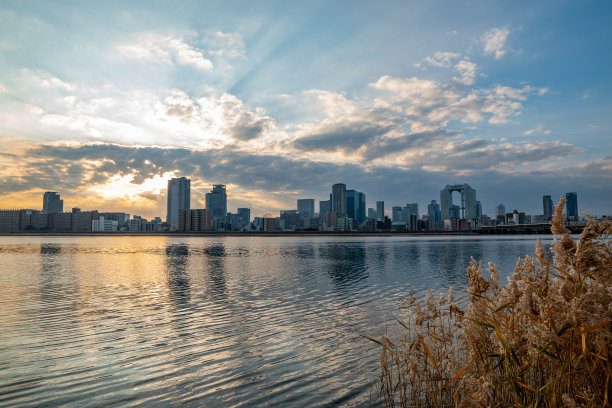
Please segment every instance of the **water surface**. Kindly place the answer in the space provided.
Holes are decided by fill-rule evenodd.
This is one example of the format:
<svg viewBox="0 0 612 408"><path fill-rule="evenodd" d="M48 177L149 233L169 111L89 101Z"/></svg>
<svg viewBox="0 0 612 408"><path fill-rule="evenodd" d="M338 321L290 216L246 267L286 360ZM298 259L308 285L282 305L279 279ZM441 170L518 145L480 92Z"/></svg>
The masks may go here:
<svg viewBox="0 0 612 408"><path fill-rule="evenodd" d="M359 335L380 336L388 324L391 331L399 330L392 317L401 317L400 302L413 287L421 297L429 287L436 291L466 287L465 268L471 259L496 262L503 276L511 273L518 255L533 254L534 236L490 237L298 237L139 237L127 236L39 237L4 237L0 238L0 406L129 406L133 405L242 406L280 405L284 406L369 405L369 393L377 377L378 347Z"/></svg>

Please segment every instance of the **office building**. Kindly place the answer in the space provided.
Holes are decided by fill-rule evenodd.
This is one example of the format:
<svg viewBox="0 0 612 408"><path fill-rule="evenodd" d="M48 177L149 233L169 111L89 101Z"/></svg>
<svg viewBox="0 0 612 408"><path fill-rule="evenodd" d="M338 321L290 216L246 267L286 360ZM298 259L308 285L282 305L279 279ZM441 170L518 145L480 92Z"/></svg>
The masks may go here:
<svg viewBox="0 0 612 408"><path fill-rule="evenodd" d="M332 210L338 214L343 216L346 215L347 211L346 189L346 185L342 183L338 183L333 185L332 190Z"/></svg>
<svg viewBox="0 0 612 408"><path fill-rule="evenodd" d="M448 185L440 192L441 202L441 211L443 220L453 219L450 212L453 205L452 194L454 192L458 192L461 194L460 217L461 219L470 220L475 218L476 191L467 184L462 184L458 185Z"/></svg>
<svg viewBox="0 0 612 408"><path fill-rule="evenodd" d="M206 194L206 209L212 212L213 230L223 230L227 213L227 198L226 185L218 185L213 185L213 188L210 192Z"/></svg>
<svg viewBox="0 0 612 408"><path fill-rule="evenodd" d="M186 210L190 209L190 180L184 177L179 178L173 178L168 181L167 198L167 214L166 221L170 226L171 230L176 230L178 226L178 218L180 210Z"/></svg>
<svg viewBox="0 0 612 408"><path fill-rule="evenodd" d="M475 207L474 218L479 219L483 216L482 209L482 205L480 201L476 201Z"/></svg>
<svg viewBox="0 0 612 408"><path fill-rule="evenodd" d="M428 228L431 230L439 230L443 229L443 225L441 215L440 205L435 201L437 200L432 200L428 206Z"/></svg>
<svg viewBox="0 0 612 408"><path fill-rule="evenodd" d="M384 216L384 201L377 201L376 204L376 219L380 221L383 220Z"/></svg>
<svg viewBox="0 0 612 408"><path fill-rule="evenodd" d="M543 198L543 213L544 219L549 222L552 218L554 210L554 204L550 195L544 195Z"/></svg>
<svg viewBox="0 0 612 408"><path fill-rule="evenodd" d="M495 211L496 217L503 216L506 214L506 210L504 205L503 204L499 204L495 207Z"/></svg>
<svg viewBox="0 0 612 408"><path fill-rule="evenodd" d="M367 218L370 219L376 219L376 210L373 208L368 208L368 214Z"/></svg>
<svg viewBox="0 0 612 408"><path fill-rule="evenodd" d="M577 192L569 192L565 194L566 202L566 215L568 221L578 221L579 219L577 200Z"/></svg>
<svg viewBox="0 0 612 408"><path fill-rule="evenodd" d="M304 228L309 228L309 220L315 216L315 212L314 209L315 205L314 203L314 199L297 199L297 209L300 219L300 226Z"/></svg>
<svg viewBox="0 0 612 408"><path fill-rule="evenodd" d="M113 231L117 231L118 221L114 220L107 219L101 214L97 220L91 220L92 225L91 226L91 231L96 232Z"/></svg>
<svg viewBox="0 0 612 408"><path fill-rule="evenodd" d="M404 222L402 211L403 213L403 211L401 206L396 206L392 207L392 222L396 223L399 222Z"/></svg>
<svg viewBox="0 0 612 408"><path fill-rule="evenodd" d="M240 222L242 223L243 227L247 226L250 222L251 219L250 214L250 208L238 208L237 210L237 214L238 214L240 218Z"/></svg>
<svg viewBox="0 0 612 408"><path fill-rule="evenodd" d="M319 206L320 210L319 213L319 217L322 218L326 216L331 210L331 200L327 200L323 201L319 201Z"/></svg>
<svg viewBox="0 0 612 408"><path fill-rule="evenodd" d="M43 199L43 213L50 213L63 212L63 200L60 199L60 195L56 192L45 192Z"/></svg>

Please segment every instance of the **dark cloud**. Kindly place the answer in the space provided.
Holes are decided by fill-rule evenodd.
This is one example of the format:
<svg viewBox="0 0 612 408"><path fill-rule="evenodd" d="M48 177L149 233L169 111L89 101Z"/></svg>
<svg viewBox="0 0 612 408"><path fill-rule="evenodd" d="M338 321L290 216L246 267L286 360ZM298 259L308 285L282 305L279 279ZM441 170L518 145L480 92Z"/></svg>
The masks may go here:
<svg viewBox="0 0 612 408"><path fill-rule="evenodd" d="M260 190L272 193L287 192L287 205L291 206L295 199L293 192L300 191L299 196L310 196L318 200L327 199L333 183L344 182L349 187L365 192L368 204L371 208L376 200L385 200L388 207L418 201L423 212L431 199L439 200L439 192L446 184L467 183L477 190L477 198L482 201L486 212L491 213L496 204L503 203L510 208L538 214L541 206L541 196L547 193L557 197L568 191L578 191L580 210L587 210L597 214L610 213L612 198L612 157L561 170L545 170L508 173L491 166L465 176L450 170L436 172L387 166L366 166L295 159L287 156L247 153L234 148L214 150L167 149L150 147L142 148L98 144L78 146L36 146L25 152L23 159L23 172L17 177L0 178L0 193L37 189L67 192L77 195L93 183L84 176L93 172L97 181L107 179L117 174L135 174L135 182L169 171L176 171L177 175L190 177L195 185L202 180L214 183L234 184L245 190ZM540 148L526 147L517 150L515 158L508 151L498 160L519 161L521 151L531 160L545 151L558 155L568 154L572 149L559 143L557 147L544 145ZM468 152L461 160L483 160L487 163L493 159L485 154ZM92 170L81 167L81 160L100 164ZM158 201L160 196L151 195L148 199ZM193 197L194 202L204 197ZM460 161L458 156L451 160Z"/></svg>
<svg viewBox="0 0 612 408"><path fill-rule="evenodd" d="M373 142L394 128L390 125L380 125L373 122L355 122L335 123L322 127L315 132L299 138L294 141L294 146L300 150L313 151L334 151L353 152L368 144Z"/></svg>
<svg viewBox="0 0 612 408"><path fill-rule="evenodd" d="M233 124L227 128L227 131L233 139L241 141L247 141L258 138L260 136L271 126L271 118L264 116L257 116L249 112L242 111L234 119Z"/></svg>

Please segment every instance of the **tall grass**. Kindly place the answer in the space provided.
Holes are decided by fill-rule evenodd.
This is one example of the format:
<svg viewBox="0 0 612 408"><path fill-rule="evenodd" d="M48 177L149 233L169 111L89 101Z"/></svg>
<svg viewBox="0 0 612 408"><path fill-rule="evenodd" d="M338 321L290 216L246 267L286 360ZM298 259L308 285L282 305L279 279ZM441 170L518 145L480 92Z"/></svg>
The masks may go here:
<svg viewBox="0 0 612 408"><path fill-rule="evenodd" d="M455 298L451 290L445 297L442 293L436 300L429 291L423 305L412 296L406 303L407 317L398 323L404 327L404 335L396 340L385 336L380 340L370 339L382 345L378 402L390 407L469 407L473 406L594 407L611 406L612 370L612 242L608 238L612 231L612 224L591 219L578 239L574 240L565 227L562 212L565 202L563 196L556 208L552 224L554 239L550 254L544 251L538 238L534 257L519 258L513 274L504 287L500 286L498 273L494 264L488 263L488 277L483 276L481 263L472 260L467 270L468 279L467 298L462 301Z"/></svg>

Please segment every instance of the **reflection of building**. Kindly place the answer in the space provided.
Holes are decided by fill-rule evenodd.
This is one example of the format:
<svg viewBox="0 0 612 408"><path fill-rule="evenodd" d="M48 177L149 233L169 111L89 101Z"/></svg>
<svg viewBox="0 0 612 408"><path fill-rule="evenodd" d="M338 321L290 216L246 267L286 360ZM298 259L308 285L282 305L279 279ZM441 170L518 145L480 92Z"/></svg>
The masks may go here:
<svg viewBox="0 0 612 408"><path fill-rule="evenodd" d="M63 200L60 199L60 195L56 192L45 192L43 199L43 213L63 212Z"/></svg>
<svg viewBox="0 0 612 408"><path fill-rule="evenodd" d="M568 221L578 221L579 219L577 201L577 192L569 192L565 194L566 202L566 213Z"/></svg>
<svg viewBox="0 0 612 408"><path fill-rule="evenodd" d="M186 210L190 209L190 180L184 177L179 178L174 178L168 181L167 198L167 216L166 221L170 226L171 229L176 229L178 225L178 216L180 210Z"/></svg>
<svg viewBox="0 0 612 408"><path fill-rule="evenodd" d="M338 214L343 215L347 215L346 202L346 185L341 183L333 184L332 191L332 210Z"/></svg>
<svg viewBox="0 0 612 408"><path fill-rule="evenodd" d="M552 219L554 205L552 199L550 195L546 195L544 196L543 197L543 214L545 221L548 221Z"/></svg>

